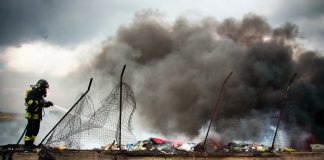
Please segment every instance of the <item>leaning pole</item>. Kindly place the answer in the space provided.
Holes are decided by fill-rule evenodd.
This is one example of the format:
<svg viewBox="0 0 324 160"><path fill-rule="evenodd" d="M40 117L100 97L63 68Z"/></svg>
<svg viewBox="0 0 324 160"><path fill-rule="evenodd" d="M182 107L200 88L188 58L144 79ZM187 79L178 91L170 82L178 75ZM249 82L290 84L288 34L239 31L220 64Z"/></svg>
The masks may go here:
<svg viewBox="0 0 324 160"><path fill-rule="evenodd" d="M213 113L212 117L210 121L208 129L206 135L205 139L203 143L203 150L206 151L206 144L209 132L212 124L215 118L218 108L219 105L222 99L224 90L225 83L226 83L232 74L234 72L230 72L230 73L223 82L223 83L219 92L215 107Z"/></svg>
<svg viewBox="0 0 324 160"><path fill-rule="evenodd" d="M275 130L275 131L272 143L270 150L271 151L275 150L274 149L274 145L277 134L281 119L282 119L283 113L287 103L288 96L288 92L290 88L291 83L292 83L295 78L297 74L298 73L294 73L293 77L291 79L288 84L284 94L284 98L283 105L281 107L280 111L279 116Z"/></svg>
<svg viewBox="0 0 324 160"><path fill-rule="evenodd" d="M121 147L121 135L122 119L122 104L123 106L122 101L122 90L123 80L123 76L126 66L127 65L124 65L122 71L121 75L120 76L120 102L119 106L120 104L119 108L120 106L119 110L120 108L119 117L119 135L118 139L119 143L118 144L119 150L123 149Z"/></svg>

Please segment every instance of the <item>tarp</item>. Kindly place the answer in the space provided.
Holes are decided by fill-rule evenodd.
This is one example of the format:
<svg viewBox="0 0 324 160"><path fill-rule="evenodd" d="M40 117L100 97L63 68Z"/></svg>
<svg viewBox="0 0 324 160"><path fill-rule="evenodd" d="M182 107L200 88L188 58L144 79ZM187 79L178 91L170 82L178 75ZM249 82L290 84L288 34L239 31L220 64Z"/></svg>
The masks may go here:
<svg viewBox="0 0 324 160"><path fill-rule="evenodd" d="M150 138L150 140L156 144L160 144L168 141L158 138Z"/></svg>

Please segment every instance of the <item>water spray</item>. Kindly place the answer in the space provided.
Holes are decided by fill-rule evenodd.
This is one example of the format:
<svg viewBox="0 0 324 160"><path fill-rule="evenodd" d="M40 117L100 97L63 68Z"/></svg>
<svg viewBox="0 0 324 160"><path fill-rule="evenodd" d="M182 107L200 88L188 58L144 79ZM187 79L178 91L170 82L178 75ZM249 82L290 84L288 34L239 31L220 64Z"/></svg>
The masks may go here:
<svg viewBox="0 0 324 160"><path fill-rule="evenodd" d="M68 110L57 105L54 105L52 106L62 111L67 112L68 112Z"/></svg>

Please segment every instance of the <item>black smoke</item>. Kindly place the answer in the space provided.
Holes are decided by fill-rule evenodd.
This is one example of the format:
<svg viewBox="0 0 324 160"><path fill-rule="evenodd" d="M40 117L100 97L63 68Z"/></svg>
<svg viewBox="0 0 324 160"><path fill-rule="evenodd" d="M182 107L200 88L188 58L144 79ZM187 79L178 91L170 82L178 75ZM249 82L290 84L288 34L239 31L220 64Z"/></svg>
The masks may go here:
<svg viewBox="0 0 324 160"><path fill-rule="evenodd" d="M95 58L89 69L105 78L112 77L118 78L123 64L127 64L126 80L131 82L136 93L138 108L137 112L142 118L141 124L150 131L159 132L165 135L175 135L181 133L191 137L197 136L200 130L210 119L222 81L232 71L234 72L227 85L215 123L216 130L220 135L224 143L234 139L253 141L259 141L272 138L273 130L269 128L275 125L280 107L283 105L283 94L288 82L294 73L299 73L291 87L282 125L281 127L292 140L286 140L290 143L282 142L295 147L303 146L312 134L313 141L324 143L323 125L318 114L323 112L324 92L324 57L315 51L308 51L299 46L296 39L299 35L297 26L291 23L287 23L277 28L272 27L264 18L253 14L249 14L240 19L229 18L219 22L211 16L197 21L192 21L183 17L179 18L173 23L166 22L158 13L151 11L144 11L136 14L133 23L120 27L115 37L106 41L103 45L102 51Z"/></svg>

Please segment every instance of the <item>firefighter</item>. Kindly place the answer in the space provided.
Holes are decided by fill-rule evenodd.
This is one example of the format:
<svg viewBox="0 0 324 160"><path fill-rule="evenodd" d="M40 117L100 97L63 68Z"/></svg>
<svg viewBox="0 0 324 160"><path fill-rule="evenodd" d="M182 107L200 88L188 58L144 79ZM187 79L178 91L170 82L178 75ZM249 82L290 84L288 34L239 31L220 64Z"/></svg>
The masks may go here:
<svg viewBox="0 0 324 160"><path fill-rule="evenodd" d="M25 148L28 150L36 148L34 144L35 139L39 131L40 126L40 122L42 119L43 113L43 109L48 107L53 106L53 103L49 101L44 100L44 97L46 97L47 91L48 88L49 90L49 85L47 81L43 79L41 79L35 84L37 85L31 85L31 89L27 90L26 93L25 101L26 109L26 113L25 117L27 120L27 126L26 133L24 137L25 144Z"/></svg>

